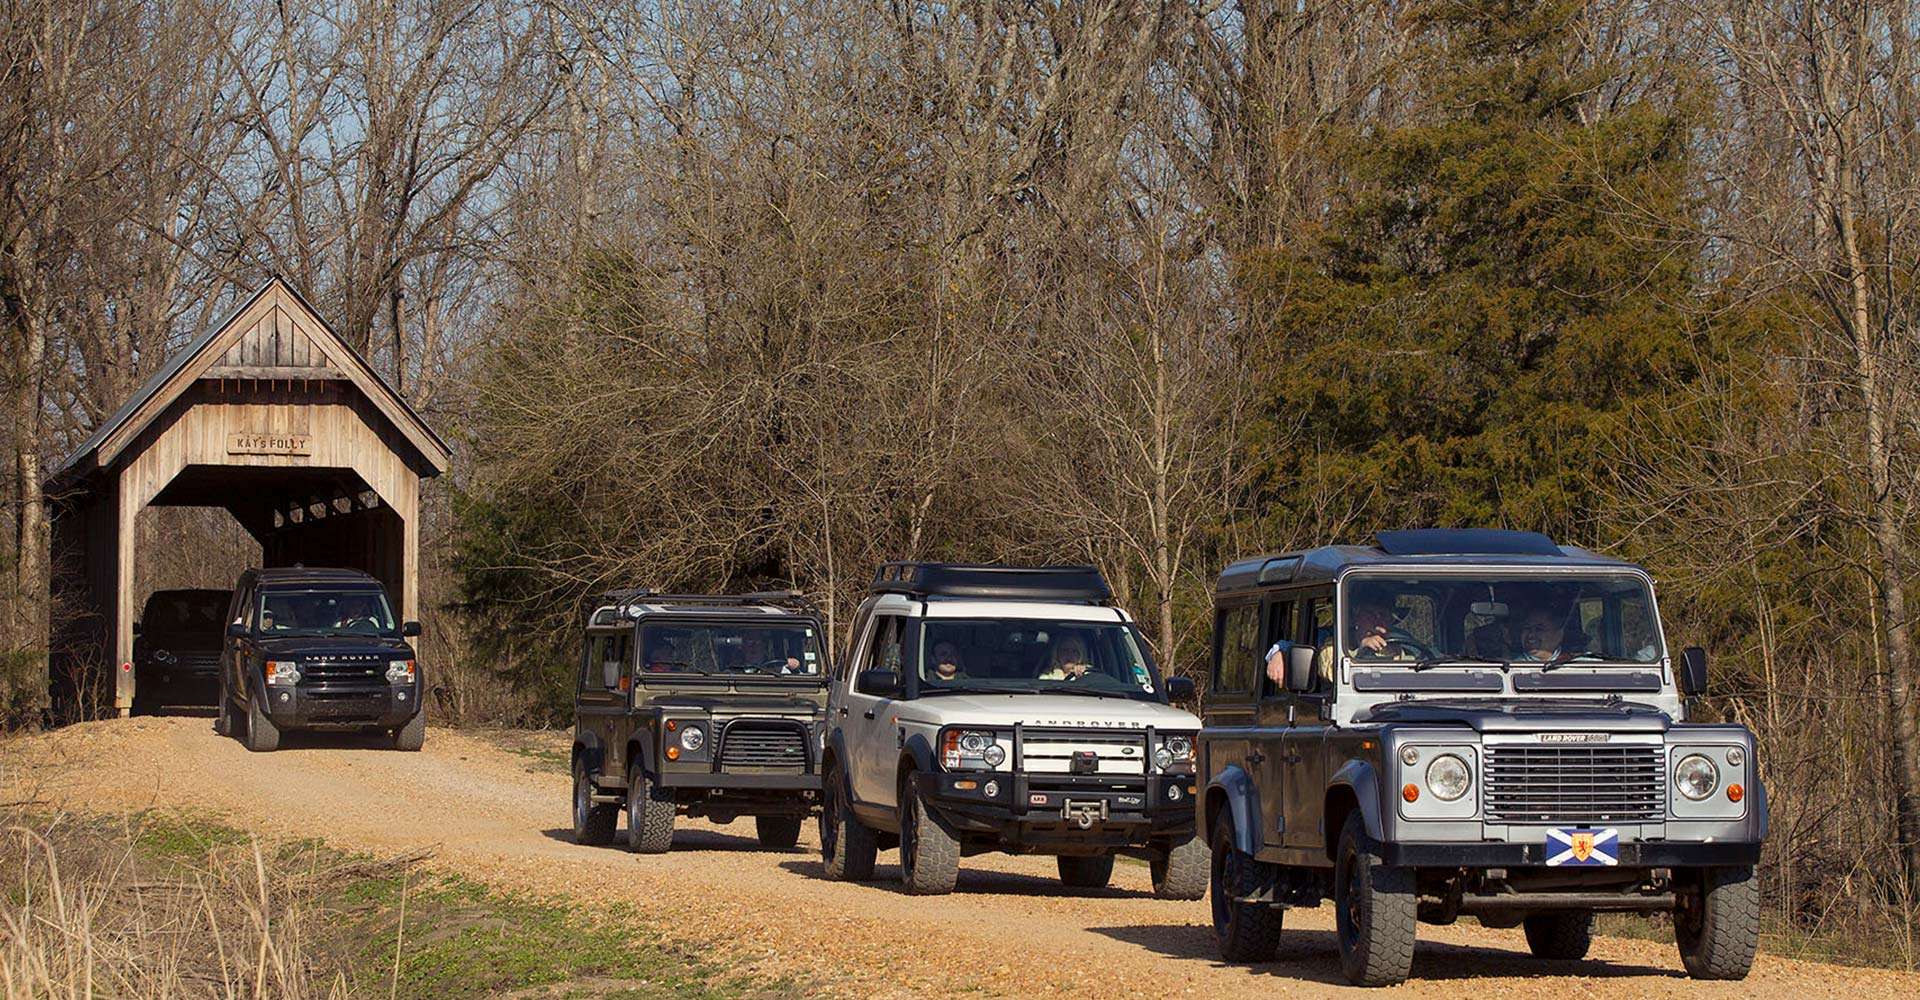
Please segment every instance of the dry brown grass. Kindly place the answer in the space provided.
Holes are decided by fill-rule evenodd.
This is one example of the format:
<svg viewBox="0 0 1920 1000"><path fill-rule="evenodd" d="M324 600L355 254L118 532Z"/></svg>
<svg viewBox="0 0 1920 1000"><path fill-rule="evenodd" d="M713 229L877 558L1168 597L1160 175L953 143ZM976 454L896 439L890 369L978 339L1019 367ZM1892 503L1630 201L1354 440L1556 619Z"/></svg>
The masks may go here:
<svg viewBox="0 0 1920 1000"><path fill-rule="evenodd" d="M151 816L91 821L66 814L39 814L0 810L0 984L6 999L119 997L158 998L336 998L350 995L348 972L331 953L325 900L334 888L365 877L370 867L403 867L418 859L371 862L343 859L320 852L265 848L257 839Z"/></svg>

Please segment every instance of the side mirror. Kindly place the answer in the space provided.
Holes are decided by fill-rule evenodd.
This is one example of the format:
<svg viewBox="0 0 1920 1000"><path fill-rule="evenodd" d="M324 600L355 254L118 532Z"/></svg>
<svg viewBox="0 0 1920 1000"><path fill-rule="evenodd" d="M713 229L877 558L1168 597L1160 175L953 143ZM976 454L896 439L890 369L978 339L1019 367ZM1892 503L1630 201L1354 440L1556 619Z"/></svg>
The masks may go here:
<svg viewBox="0 0 1920 1000"><path fill-rule="evenodd" d="M230 638L244 638L249 635L249 631L246 625L242 623L237 622L226 625L225 635Z"/></svg>
<svg viewBox="0 0 1920 1000"><path fill-rule="evenodd" d="M401 631L401 635L407 638L420 637L422 630L420 621L407 621L402 624Z"/></svg>
<svg viewBox="0 0 1920 1000"><path fill-rule="evenodd" d="M1304 693L1312 691L1314 687L1314 663L1316 648L1302 645L1294 645L1286 651L1286 688L1289 692Z"/></svg>
<svg viewBox="0 0 1920 1000"><path fill-rule="evenodd" d="M1195 697L1196 687L1193 681L1189 678L1181 676L1174 676L1166 679L1165 683L1168 699L1172 702L1190 702Z"/></svg>
<svg viewBox="0 0 1920 1000"><path fill-rule="evenodd" d="M1685 696L1692 697L1704 695L1708 688L1707 655L1703 648L1695 646L1686 648L1682 651L1680 668L1675 678L1680 691Z"/></svg>
<svg viewBox="0 0 1920 1000"><path fill-rule="evenodd" d="M856 691L861 694L884 698L898 698L903 691L901 675L897 671L881 669L861 670L856 680Z"/></svg>

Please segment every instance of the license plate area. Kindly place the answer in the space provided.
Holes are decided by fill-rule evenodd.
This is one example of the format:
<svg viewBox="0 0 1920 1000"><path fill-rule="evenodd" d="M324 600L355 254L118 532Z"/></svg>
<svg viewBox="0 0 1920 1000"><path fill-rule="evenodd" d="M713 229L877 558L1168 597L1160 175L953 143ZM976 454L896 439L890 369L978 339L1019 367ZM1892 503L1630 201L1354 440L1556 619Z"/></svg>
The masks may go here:
<svg viewBox="0 0 1920 1000"><path fill-rule="evenodd" d="M1568 827L1564 828L1549 828L1544 847L1547 867L1596 867L1618 865L1619 843L1618 829L1612 828Z"/></svg>

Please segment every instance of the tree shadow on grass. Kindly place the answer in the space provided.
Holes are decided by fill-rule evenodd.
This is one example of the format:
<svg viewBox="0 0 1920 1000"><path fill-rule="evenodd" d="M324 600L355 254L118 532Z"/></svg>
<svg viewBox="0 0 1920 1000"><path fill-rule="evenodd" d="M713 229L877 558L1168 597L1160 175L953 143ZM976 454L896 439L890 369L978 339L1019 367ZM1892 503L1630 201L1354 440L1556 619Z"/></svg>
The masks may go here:
<svg viewBox="0 0 1920 1000"><path fill-rule="evenodd" d="M1167 957L1207 961L1219 968L1240 968L1250 976L1263 976L1341 986L1349 985L1340 968L1337 942L1331 930L1284 930L1274 962L1233 966L1221 960L1210 928L1203 925L1140 925L1089 928L1092 932L1141 947ZM1556 961L1537 959L1523 951L1421 940L1416 946L1410 979L1435 981L1510 978L1579 977L1597 979L1639 977L1678 978L1678 970L1598 960Z"/></svg>

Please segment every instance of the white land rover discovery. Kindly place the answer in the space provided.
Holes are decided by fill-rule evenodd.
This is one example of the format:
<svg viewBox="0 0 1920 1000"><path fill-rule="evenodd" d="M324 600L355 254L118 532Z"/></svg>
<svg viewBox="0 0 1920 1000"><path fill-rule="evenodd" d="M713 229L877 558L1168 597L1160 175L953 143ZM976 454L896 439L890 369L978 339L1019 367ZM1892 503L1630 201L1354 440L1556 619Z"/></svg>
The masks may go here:
<svg viewBox="0 0 1920 1000"><path fill-rule="evenodd" d="M1195 834L1193 747L1200 720L1168 703L1191 697L1191 681L1161 678L1130 616L1114 605L1105 579L1092 567L1023 568L923 563L884 564L852 622L848 654L839 658L831 685L822 766L821 854L829 878L870 880L878 848L900 847L902 881L911 893L938 894L954 889L960 857L992 851L1057 855L1061 881L1075 887L1105 887L1118 854L1140 857L1149 863L1156 896L1198 900L1208 884L1208 855Z"/></svg>

